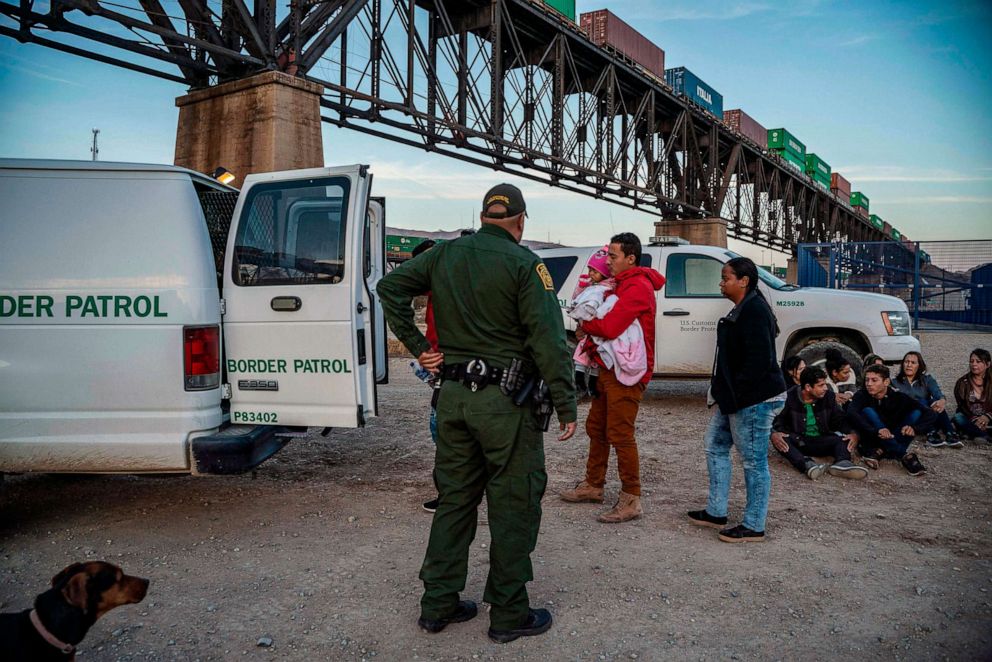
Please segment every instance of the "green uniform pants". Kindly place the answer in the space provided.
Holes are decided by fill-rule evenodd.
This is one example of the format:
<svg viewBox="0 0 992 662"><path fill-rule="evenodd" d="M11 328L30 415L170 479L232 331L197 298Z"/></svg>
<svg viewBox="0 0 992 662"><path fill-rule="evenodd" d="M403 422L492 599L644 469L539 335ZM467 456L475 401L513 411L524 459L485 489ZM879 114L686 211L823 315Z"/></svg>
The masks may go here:
<svg viewBox="0 0 992 662"><path fill-rule="evenodd" d="M438 437L434 475L439 494L439 504L434 516L427 551L420 575L426 587L421 603L423 617L433 619L448 617L458 606L459 592L465 589L469 548L475 536L478 516L477 509L484 491L487 497L489 526L491 531L490 568L483 600L491 604L491 628L510 629L520 626L528 615L529 602L525 584L534 577L529 554L535 549L541 518L541 502L547 483L544 461L543 435L531 406L518 407L493 384L475 393L459 382L445 382L442 387L437 408Z"/></svg>

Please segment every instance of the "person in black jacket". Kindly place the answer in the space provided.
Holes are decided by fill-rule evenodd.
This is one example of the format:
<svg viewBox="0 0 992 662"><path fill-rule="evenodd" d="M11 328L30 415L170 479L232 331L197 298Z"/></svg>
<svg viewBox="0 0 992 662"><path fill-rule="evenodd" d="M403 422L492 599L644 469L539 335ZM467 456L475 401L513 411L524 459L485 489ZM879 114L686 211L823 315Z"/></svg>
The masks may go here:
<svg viewBox="0 0 992 662"><path fill-rule="evenodd" d="M709 494L706 509L688 512L691 523L720 529L726 525L731 473L730 448L736 446L744 467L747 501L742 524L721 530L718 538L725 542L763 541L771 480L768 465L768 447L772 421L784 405L786 385L776 358L775 339L778 329L774 314L758 288L759 280L757 268L750 259L739 257L730 260L722 269L720 287L722 293L736 305L719 322L717 328L717 348L708 403L718 405L706 432L706 450L709 479Z"/></svg>
<svg viewBox="0 0 992 662"><path fill-rule="evenodd" d="M857 446L858 435L851 433L845 416L826 380L827 376L823 369L813 366L805 369L800 375L799 385L790 388L787 395L785 407L774 420L771 441L776 450L798 470L814 481L827 470L831 475L853 479L863 479L868 476L866 469L851 462L850 452ZM832 456L835 462L829 467L813 460L810 456Z"/></svg>
<svg viewBox="0 0 992 662"><path fill-rule="evenodd" d="M888 367L883 365L871 365L865 370L865 388L856 393L847 411L848 420L860 435L859 450L867 466L876 470L881 459L899 459L909 474L915 476L927 472L915 453L907 452L916 434L922 434L931 430L936 422L936 415L933 410L911 397L890 388L890 373Z"/></svg>

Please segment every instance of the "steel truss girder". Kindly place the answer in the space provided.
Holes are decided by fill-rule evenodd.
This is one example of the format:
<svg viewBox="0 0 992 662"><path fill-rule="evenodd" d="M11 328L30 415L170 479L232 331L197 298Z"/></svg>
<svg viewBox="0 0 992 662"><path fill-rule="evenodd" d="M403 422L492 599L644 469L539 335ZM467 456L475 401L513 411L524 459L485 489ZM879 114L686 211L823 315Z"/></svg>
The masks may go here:
<svg viewBox="0 0 992 662"><path fill-rule="evenodd" d="M0 25L0 34L199 87L276 68L324 85L324 121L526 177L672 219L719 217L728 221L728 235L763 246L794 252L797 242L885 239L851 209L778 158L738 135L627 58L594 46L579 28L542 4L526 0L291 0L288 13L277 24L274 0L255 0L252 11L243 0L222 0L220 16L203 0L178 0L184 18L168 17L159 0L136 0L133 10L98 0L52 0L47 13L35 12L31 0L15 4L0 0L0 14L18 26ZM72 34L131 53L119 58L61 43L35 33L39 29ZM178 67L179 75L134 62L136 55ZM108 20L136 35L132 40L104 28Z"/></svg>

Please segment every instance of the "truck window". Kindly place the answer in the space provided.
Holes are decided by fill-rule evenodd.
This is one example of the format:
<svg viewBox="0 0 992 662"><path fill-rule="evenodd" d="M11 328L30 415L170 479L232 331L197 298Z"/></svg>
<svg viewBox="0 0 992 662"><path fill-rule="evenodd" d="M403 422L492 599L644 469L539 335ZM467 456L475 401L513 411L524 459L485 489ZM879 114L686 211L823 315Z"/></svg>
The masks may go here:
<svg viewBox="0 0 992 662"><path fill-rule="evenodd" d="M277 182L256 185L249 190L243 208L234 250L233 282L241 286L289 285L296 284L337 284L344 276L345 237L348 199L350 184L348 178L332 178L324 180L307 180L295 182Z"/></svg>
<svg viewBox="0 0 992 662"><path fill-rule="evenodd" d="M667 264L665 292L666 298L722 298L719 286L723 264L715 259L707 256L682 253L669 255Z"/></svg>
<svg viewBox="0 0 992 662"><path fill-rule="evenodd" d="M560 257L554 257L544 258L543 260L553 280L556 292L559 292L567 279L578 259L576 256L564 256Z"/></svg>

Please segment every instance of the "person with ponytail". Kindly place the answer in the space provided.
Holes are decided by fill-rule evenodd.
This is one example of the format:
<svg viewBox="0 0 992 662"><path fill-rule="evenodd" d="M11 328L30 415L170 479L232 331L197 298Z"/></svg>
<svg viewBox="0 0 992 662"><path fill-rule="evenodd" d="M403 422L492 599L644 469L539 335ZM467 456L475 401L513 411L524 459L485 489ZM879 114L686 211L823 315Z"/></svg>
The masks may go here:
<svg viewBox="0 0 992 662"><path fill-rule="evenodd" d="M773 311L758 288L759 278L756 265L749 258L737 257L726 263L721 272L720 291L735 304L728 314L719 321L717 329L717 348L708 400L709 405L719 405L709 424L705 437L709 490L707 505L704 510L690 511L687 515L693 524L720 529L718 538L726 543L764 541L771 479L768 464L768 447L773 419L785 406L786 384L776 356L775 339L779 330ZM742 524L727 528L727 512L732 468L729 450L736 445L744 469L747 501Z"/></svg>

